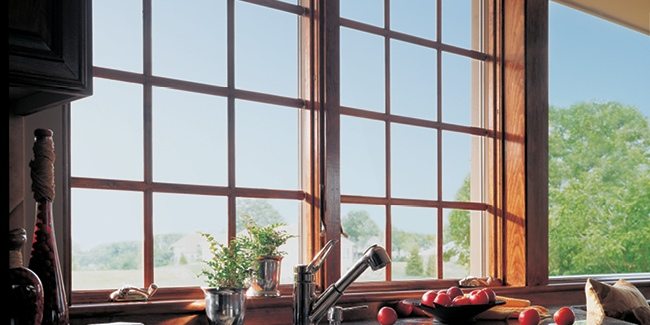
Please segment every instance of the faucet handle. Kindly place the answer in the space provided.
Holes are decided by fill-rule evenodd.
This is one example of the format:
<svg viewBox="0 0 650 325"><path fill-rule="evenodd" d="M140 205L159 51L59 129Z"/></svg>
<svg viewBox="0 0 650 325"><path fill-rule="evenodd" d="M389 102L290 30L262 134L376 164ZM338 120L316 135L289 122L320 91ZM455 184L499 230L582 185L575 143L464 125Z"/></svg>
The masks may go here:
<svg viewBox="0 0 650 325"><path fill-rule="evenodd" d="M310 263L308 264L307 269L308 272L313 273L317 272L320 269L326 258L329 254L334 245L339 241L337 240L329 240L326 244L316 255Z"/></svg>
<svg viewBox="0 0 650 325"><path fill-rule="evenodd" d="M367 309L369 305L359 305L361 306L345 307L335 306L331 307L328 311L328 317L329 325L340 325L343 320L343 312L346 311L352 311L356 310Z"/></svg>

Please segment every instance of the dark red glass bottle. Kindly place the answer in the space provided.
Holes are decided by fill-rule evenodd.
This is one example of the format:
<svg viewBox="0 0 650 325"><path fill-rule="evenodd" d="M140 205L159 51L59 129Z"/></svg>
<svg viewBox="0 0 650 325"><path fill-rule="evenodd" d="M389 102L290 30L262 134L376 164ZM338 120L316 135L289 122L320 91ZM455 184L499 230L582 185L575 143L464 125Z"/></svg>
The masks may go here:
<svg viewBox="0 0 650 325"><path fill-rule="evenodd" d="M43 313L43 290L41 282L34 272L23 266L23 259L22 250L23 246L26 241L26 233L25 229L19 228L9 232L9 246L10 250L9 269L9 295L7 301L10 324L23 325L28 325L41 324Z"/></svg>
<svg viewBox="0 0 650 325"><path fill-rule="evenodd" d="M42 324L69 324L68 308L60 263L57 248L53 222L52 203L54 196L54 166L55 156L51 130L38 129L35 131L34 158L30 163L32 183L32 189L36 203L36 214L30 262L28 267L35 272L42 282L44 294L43 315Z"/></svg>

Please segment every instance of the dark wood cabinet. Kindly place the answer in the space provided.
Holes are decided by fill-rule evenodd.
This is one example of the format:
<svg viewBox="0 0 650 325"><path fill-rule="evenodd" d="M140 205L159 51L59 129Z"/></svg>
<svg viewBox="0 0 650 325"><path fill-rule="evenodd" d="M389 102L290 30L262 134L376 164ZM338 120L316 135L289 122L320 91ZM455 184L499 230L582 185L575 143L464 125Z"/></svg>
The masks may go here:
<svg viewBox="0 0 650 325"><path fill-rule="evenodd" d="M92 81L91 0L70 0L60 1L38 0L9 0L9 39L9 92L10 110L16 115L25 115L92 94Z"/></svg>

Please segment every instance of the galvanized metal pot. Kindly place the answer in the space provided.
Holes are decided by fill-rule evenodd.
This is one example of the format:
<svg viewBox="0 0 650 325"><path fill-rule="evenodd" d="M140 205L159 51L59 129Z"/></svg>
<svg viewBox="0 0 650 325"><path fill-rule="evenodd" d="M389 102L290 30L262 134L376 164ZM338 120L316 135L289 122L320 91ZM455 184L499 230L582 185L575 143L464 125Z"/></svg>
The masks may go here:
<svg viewBox="0 0 650 325"><path fill-rule="evenodd" d="M201 287L205 295L205 308L207 317L212 325L241 325L244 323L245 307L245 301L246 297L244 293L244 289L231 289L211 288Z"/></svg>
<svg viewBox="0 0 650 325"><path fill-rule="evenodd" d="M282 256L262 256L257 259L257 268L254 268L252 275L251 284L246 294L248 297L276 297L280 296L279 288L280 280Z"/></svg>

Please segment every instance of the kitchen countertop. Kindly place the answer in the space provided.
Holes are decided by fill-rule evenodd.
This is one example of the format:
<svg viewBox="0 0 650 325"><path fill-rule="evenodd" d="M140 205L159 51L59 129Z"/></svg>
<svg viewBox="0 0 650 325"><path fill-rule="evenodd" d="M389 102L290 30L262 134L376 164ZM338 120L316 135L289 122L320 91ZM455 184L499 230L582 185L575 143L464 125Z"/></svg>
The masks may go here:
<svg viewBox="0 0 650 325"><path fill-rule="evenodd" d="M394 325L401 325L440 324L444 325L445 324L429 318L420 317L418 318L403 318L398 320ZM506 321L504 320L501 321L497 320L478 320L470 324L473 325L514 325L519 324L518 319L510 319ZM571 307L576 316L576 321L575 325L586 324L585 320L586 318L586 311L583 306L579 307ZM348 325L377 325L380 323L375 320L367 320L365 321L354 321L348 322L344 321L343 324ZM623 325L634 324L609 317L607 316L603 325ZM551 316L542 320L539 324L544 325L555 324ZM552 314L558 308L551 308L550 313Z"/></svg>

